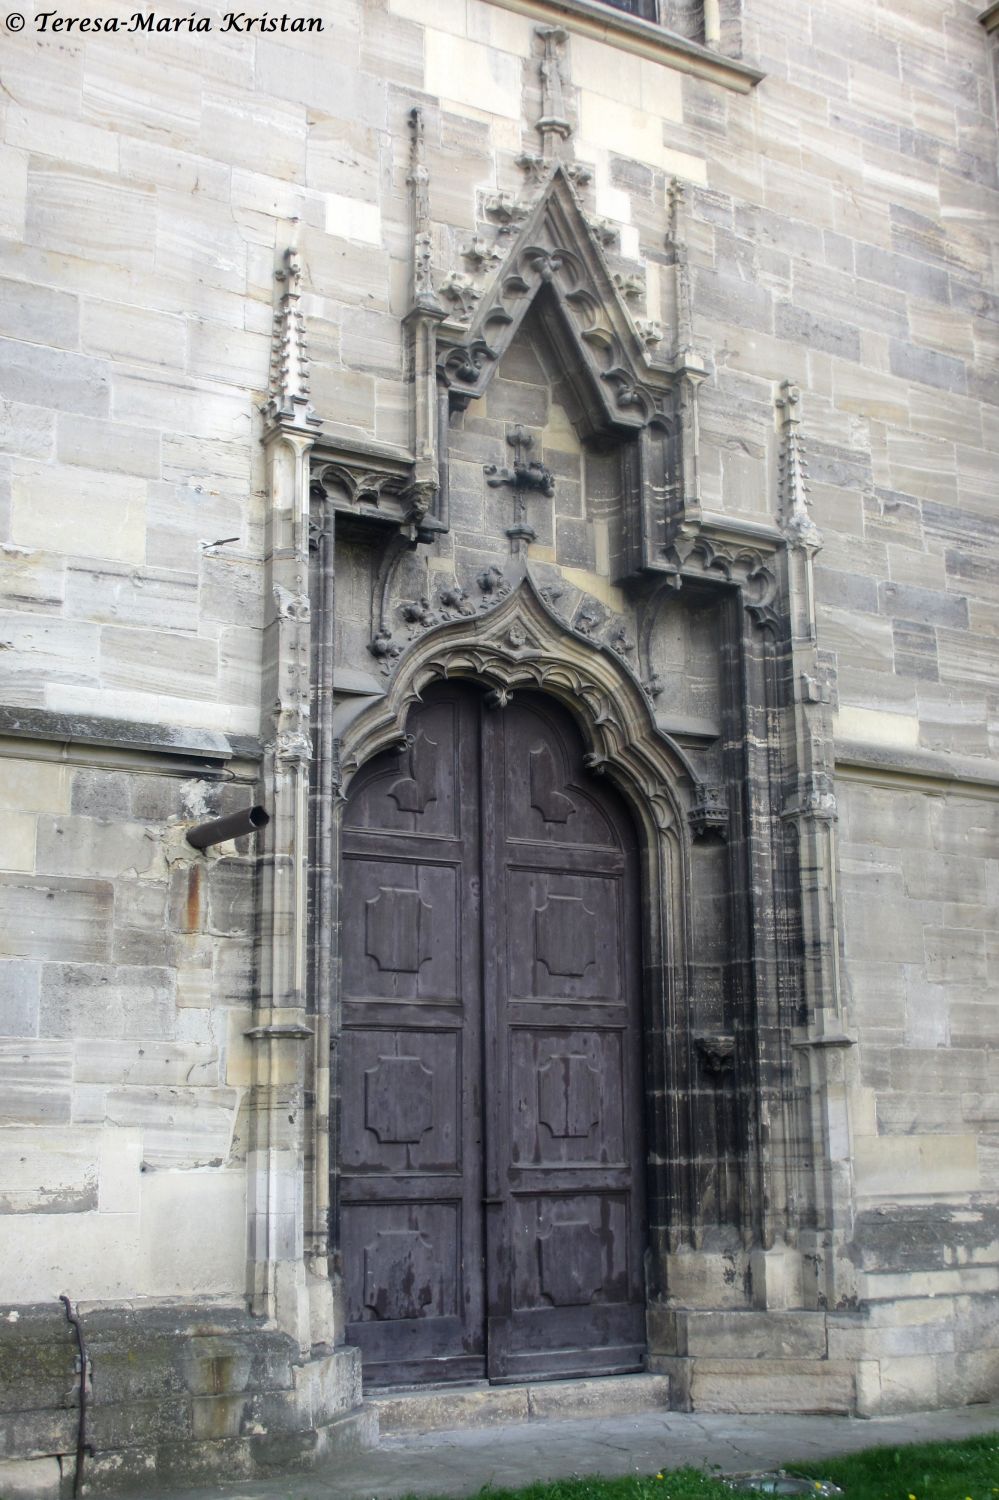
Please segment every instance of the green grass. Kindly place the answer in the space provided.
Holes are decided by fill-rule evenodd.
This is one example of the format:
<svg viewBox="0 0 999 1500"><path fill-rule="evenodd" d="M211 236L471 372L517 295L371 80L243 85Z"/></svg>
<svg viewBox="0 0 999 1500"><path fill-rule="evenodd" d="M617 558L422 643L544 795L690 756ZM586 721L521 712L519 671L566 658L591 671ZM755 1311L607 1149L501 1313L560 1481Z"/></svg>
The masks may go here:
<svg viewBox="0 0 999 1500"><path fill-rule="evenodd" d="M838 1459L786 1465L787 1470L836 1483L845 1491L845 1500L999 1500L999 1432L952 1442L876 1448ZM733 1491L702 1471L688 1468L664 1471L659 1475L611 1479L587 1477L535 1484L516 1490L483 1489L474 1500L735 1500Z"/></svg>
<svg viewBox="0 0 999 1500"><path fill-rule="evenodd" d="M954 1442L878 1448L822 1463L821 1472L813 1477L829 1478L845 1490L849 1500L922 1500L999 1500L999 1431ZM794 1467L796 1472L805 1472L799 1465Z"/></svg>
<svg viewBox="0 0 999 1500"><path fill-rule="evenodd" d="M664 1470L662 1480L654 1476L643 1477L633 1476L612 1479L595 1477L569 1478L552 1482L535 1484L516 1490L486 1488L477 1492L473 1500L734 1500L733 1492L719 1481L692 1467L676 1470ZM999 1500L998 1496L987 1500Z"/></svg>

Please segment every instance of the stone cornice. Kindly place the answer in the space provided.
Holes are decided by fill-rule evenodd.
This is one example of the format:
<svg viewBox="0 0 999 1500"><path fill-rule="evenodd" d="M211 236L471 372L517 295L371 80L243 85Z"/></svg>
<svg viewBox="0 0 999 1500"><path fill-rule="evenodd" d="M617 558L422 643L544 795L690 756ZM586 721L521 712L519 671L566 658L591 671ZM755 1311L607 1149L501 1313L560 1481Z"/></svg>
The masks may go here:
<svg viewBox="0 0 999 1500"><path fill-rule="evenodd" d="M993 759L958 756L933 750L902 749L853 741L836 742L834 753L837 779L858 780L896 786L906 785L929 792L953 791L965 796L994 798L999 795L999 762Z"/></svg>
<svg viewBox="0 0 999 1500"><path fill-rule="evenodd" d="M613 9L594 0L486 0L491 4L515 11L547 24L558 23L570 31L715 83L736 92L749 93L766 75L760 69L727 57L655 24Z"/></svg>
<svg viewBox="0 0 999 1500"><path fill-rule="evenodd" d="M978 19L980 23L989 34L999 32L999 0L995 2L979 15Z"/></svg>
<svg viewBox="0 0 999 1500"><path fill-rule="evenodd" d="M69 748L86 746L147 756L178 758L224 764L236 758L257 760L261 753L259 741L250 736L193 727L109 718L89 714L63 713L36 707L13 707L0 704L0 735L12 747L17 741L47 742L60 748L62 758L70 759ZM18 753L11 748L6 753Z"/></svg>

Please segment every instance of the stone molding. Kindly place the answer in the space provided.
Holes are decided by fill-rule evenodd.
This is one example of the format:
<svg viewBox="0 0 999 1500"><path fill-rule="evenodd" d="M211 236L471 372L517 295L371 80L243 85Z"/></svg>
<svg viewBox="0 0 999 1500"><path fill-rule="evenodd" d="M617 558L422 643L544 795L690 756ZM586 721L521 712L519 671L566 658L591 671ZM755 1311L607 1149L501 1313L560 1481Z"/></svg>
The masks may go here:
<svg viewBox="0 0 999 1500"><path fill-rule="evenodd" d="M962 795L991 799L999 795L999 761L985 758L978 760L930 750L907 750L853 741L839 741L833 746L837 778L895 786L910 785L928 793L951 790Z"/></svg>
<svg viewBox="0 0 999 1500"><path fill-rule="evenodd" d="M0 736L60 744L63 748L90 746L212 762L226 762L236 758L258 760L262 753L260 741L251 736L229 735L211 729L107 718L95 715L62 713L35 707L11 707L0 704Z"/></svg>
<svg viewBox="0 0 999 1500"><path fill-rule="evenodd" d="M520 686L545 691L566 704L584 730L590 770L612 773L630 795L654 810L655 826L662 832L681 825L678 788L685 788L689 811L705 792L685 753L657 728L643 689L616 652L567 625L549 608L526 569L517 585L509 589L487 613L441 621L438 616L418 641L409 647L388 693L373 705L362 699L343 705L336 728L341 747L342 794L355 771L374 754L400 740L410 706L433 680L460 677L474 679L509 698Z"/></svg>
<svg viewBox="0 0 999 1500"><path fill-rule="evenodd" d="M714 51L655 24L596 3L592 0L488 0L502 8L515 11L545 24L563 26L569 31L692 75L739 93L749 93L767 74L749 64L725 57Z"/></svg>

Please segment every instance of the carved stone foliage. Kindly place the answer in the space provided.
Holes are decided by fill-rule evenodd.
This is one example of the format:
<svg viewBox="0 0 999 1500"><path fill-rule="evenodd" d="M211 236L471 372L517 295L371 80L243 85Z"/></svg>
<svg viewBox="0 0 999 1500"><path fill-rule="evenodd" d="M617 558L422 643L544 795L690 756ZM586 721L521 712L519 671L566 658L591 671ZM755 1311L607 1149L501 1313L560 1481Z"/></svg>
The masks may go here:
<svg viewBox="0 0 999 1500"><path fill-rule="evenodd" d="M716 524L703 525L687 534L678 534L663 548L660 568L675 588L681 587L684 579L711 579L739 586L746 610L757 624L779 627L781 619L778 603L778 578L776 554L780 539L776 533L770 537L760 536L760 545L749 545L737 527L719 520Z"/></svg>
<svg viewBox="0 0 999 1500"><path fill-rule="evenodd" d="M404 463L388 463L382 468L377 468L369 455L342 452L331 462L320 448L312 463L311 489L313 497L329 505L334 511L355 513L359 518L371 518L386 524L397 523L404 519L409 509L407 493L410 480Z"/></svg>
<svg viewBox="0 0 999 1500"><path fill-rule="evenodd" d="M555 477L540 461L529 459L528 455L534 440L532 434L519 423L508 431L506 441L514 450L514 465L500 467L492 463L483 467L490 487L509 486L521 497L525 491L536 490L549 497L555 494Z"/></svg>
<svg viewBox="0 0 999 1500"><path fill-rule="evenodd" d="M578 366L580 423L591 431L624 420L626 426L637 426L668 405L668 381L651 379L643 344L624 301L639 290L636 278L622 278L619 288L607 267L602 247L616 230L609 224L590 225L579 207L567 169L557 163L539 203L528 212L507 194L498 194L486 202L486 214L510 229L523 217L525 222L493 289L476 310L468 338L458 346L443 349L439 363L442 377L451 388L453 402L461 404L482 394L494 368L517 331L529 306L543 288L549 290L548 330L563 353L567 372Z"/></svg>
<svg viewBox="0 0 999 1500"><path fill-rule="evenodd" d="M429 172L426 162L424 115L418 106L410 110L409 121L411 132L411 161L407 182L411 189L412 199L413 235L412 303L415 308L424 308L436 313L441 310L433 285L432 252L432 231L429 196Z"/></svg>
<svg viewBox="0 0 999 1500"><path fill-rule="evenodd" d="M409 705L435 678L468 676L480 682L503 703L519 687L545 691L566 702L583 722L591 768L608 771L623 783L641 790L643 807L649 809L659 830L679 829L681 811L693 808L698 778L684 752L656 727L647 696L624 656L555 617L526 572L511 580L494 564L480 572L477 582L486 607L417 628L396 661L385 697L369 707L359 704L356 723L344 722L341 762L345 786L361 761L399 738ZM572 809L540 765L532 768L530 795L546 819L571 818Z"/></svg>

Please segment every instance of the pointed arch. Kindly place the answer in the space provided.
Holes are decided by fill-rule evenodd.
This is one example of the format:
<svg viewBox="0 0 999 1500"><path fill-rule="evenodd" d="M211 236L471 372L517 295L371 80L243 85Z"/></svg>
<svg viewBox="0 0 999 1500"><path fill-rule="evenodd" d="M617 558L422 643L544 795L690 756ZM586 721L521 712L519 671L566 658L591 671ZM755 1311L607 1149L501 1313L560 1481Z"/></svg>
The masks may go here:
<svg viewBox="0 0 999 1500"><path fill-rule="evenodd" d="M453 407L461 407L484 394L531 308L537 313L571 387L576 409L572 415L581 439L614 429L622 436L638 432L657 414L662 418L671 412L675 376L664 366L654 366L607 263L599 237L585 217L563 165L556 163L537 204L533 208L465 335L438 330L438 375Z"/></svg>
<svg viewBox="0 0 999 1500"><path fill-rule="evenodd" d="M341 711L336 728L341 747L340 762L344 790L355 771L367 760L403 735L407 713L429 683L458 676L481 682L502 705L520 686L544 691L565 704L583 731L589 768L616 780L650 831L670 832L682 841L688 814L696 802L701 783L683 749L657 727L648 699L630 668L612 650L572 629L551 610L526 571L518 585L486 612L432 626L408 648L384 698Z"/></svg>

